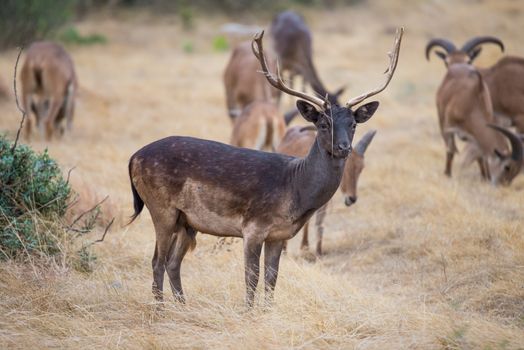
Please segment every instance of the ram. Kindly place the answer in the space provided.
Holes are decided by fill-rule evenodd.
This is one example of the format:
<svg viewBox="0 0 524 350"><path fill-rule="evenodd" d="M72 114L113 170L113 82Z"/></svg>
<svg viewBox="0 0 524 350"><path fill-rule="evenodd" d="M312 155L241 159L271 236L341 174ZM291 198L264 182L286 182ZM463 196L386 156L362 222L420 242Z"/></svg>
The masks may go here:
<svg viewBox="0 0 524 350"><path fill-rule="evenodd" d="M490 91L480 71L470 64L472 59L481 51L472 49L471 57L464 53L469 51L464 49L457 50L453 44L443 39L432 39L426 47L426 54L428 58L432 48L436 46L444 48L446 52L437 51L437 55L445 60L447 67L447 72L437 92L437 106L440 130L446 146L446 158L445 175L451 176L453 156L457 151L454 137L457 133L462 139L470 141L469 152L478 161L482 177L490 180L494 184L509 185L522 166L522 145L517 135L508 130L497 125L494 115ZM509 148L506 139L510 142L511 148Z"/></svg>
<svg viewBox="0 0 524 350"><path fill-rule="evenodd" d="M524 58L513 56L505 56L493 65L487 68L479 68L479 71L488 87L491 97L495 117L500 123L504 123L503 118L509 119L509 124L513 125L520 134L524 133ZM430 51L433 46L441 46L446 52L437 52L437 55L442 58L447 65L458 62L462 62L472 64L481 51L481 44L491 43L498 45L503 52L504 46L502 41L496 37L488 36L483 36L470 39L458 50L453 43L445 39L434 39L426 49L426 56L429 60L429 55Z"/></svg>

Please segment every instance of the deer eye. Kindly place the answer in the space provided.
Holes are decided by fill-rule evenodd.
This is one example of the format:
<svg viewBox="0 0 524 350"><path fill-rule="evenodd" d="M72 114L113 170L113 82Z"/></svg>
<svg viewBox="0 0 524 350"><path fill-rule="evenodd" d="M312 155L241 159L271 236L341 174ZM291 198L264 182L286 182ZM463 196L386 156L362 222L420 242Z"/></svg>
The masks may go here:
<svg viewBox="0 0 524 350"><path fill-rule="evenodd" d="M504 168L505 171L508 172L510 171L510 165L505 165Z"/></svg>
<svg viewBox="0 0 524 350"><path fill-rule="evenodd" d="M329 127L326 123L322 123L320 124L319 125L319 129L325 131L329 129Z"/></svg>

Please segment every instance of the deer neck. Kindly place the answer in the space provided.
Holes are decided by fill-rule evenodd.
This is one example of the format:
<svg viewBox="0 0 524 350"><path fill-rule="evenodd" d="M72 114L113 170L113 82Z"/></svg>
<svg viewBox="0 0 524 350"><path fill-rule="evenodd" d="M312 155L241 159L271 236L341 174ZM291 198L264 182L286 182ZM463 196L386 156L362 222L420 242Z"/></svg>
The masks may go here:
<svg viewBox="0 0 524 350"><path fill-rule="evenodd" d="M316 69L311 58L309 53L309 55L305 55L305 71L304 76L311 86L314 91L321 97L325 97L328 93L317 74Z"/></svg>
<svg viewBox="0 0 524 350"><path fill-rule="evenodd" d="M299 210L306 211L319 208L329 201L339 186L344 169L345 159L334 157L326 151L320 147L317 139L316 139L306 157L298 161L293 169L291 177L291 182L293 185L293 190Z"/></svg>

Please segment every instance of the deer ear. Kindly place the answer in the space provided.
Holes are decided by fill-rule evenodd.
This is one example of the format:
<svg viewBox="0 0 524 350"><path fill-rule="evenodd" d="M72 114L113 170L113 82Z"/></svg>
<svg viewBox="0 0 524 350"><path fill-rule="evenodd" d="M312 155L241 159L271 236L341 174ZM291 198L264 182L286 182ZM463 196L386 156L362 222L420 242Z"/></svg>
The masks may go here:
<svg viewBox="0 0 524 350"><path fill-rule="evenodd" d="M310 122L315 123L317 122L320 115L320 114L313 105L303 100L297 100L296 105L298 109L304 118L305 119Z"/></svg>
<svg viewBox="0 0 524 350"><path fill-rule="evenodd" d="M366 104L358 108L354 113L355 121L358 123L363 123L370 119L377 109L379 105L379 101L374 101Z"/></svg>

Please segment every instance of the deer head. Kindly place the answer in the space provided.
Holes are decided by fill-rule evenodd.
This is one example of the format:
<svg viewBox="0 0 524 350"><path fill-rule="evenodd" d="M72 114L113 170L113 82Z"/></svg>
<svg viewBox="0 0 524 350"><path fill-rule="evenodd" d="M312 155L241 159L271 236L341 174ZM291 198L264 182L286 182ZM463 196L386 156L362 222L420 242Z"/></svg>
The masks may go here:
<svg viewBox="0 0 524 350"><path fill-rule="evenodd" d="M305 120L314 124L318 131L317 136L317 141L320 147L333 157L338 158L347 158L351 150L351 145L357 124L366 122L375 112L380 104L376 101L367 103L355 109L354 107L368 98L377 94L384 90L390 82L397 65L403 31L401 27L397 32L393 50L389 55L390 62L386 74L385 82L377 88L349 100L344 106L340 106L336 101L331 101L327 98L323 99L290 88L283 81L278 63L276 70L276 78L269 70L267 61L264 55L262 39L264 32L257 33L254 38L252 44L253 52L260 62L263 73L272 86L288 94L300 98L297 102L297 108Z"/></svg>

